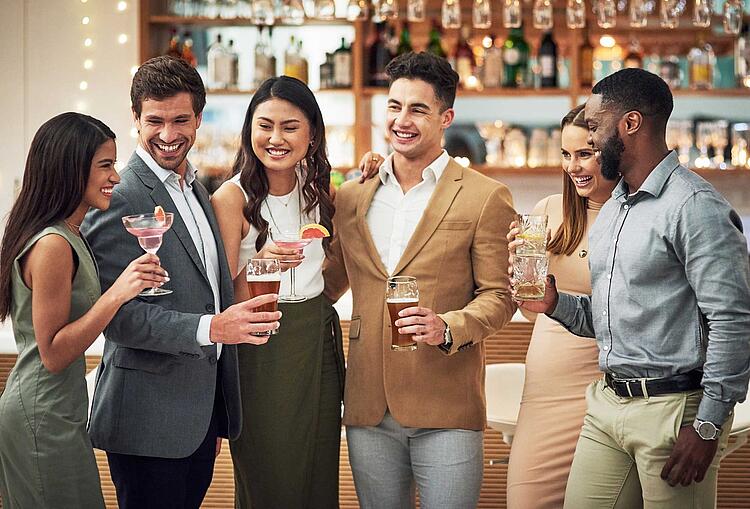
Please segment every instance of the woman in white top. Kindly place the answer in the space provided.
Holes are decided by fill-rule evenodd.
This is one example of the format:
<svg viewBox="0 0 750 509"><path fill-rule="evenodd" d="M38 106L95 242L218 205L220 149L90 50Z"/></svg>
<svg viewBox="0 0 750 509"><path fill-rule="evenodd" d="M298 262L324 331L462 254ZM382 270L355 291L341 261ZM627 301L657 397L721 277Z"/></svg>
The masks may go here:
<svg viewBox="0 0 750 509"><path fill-rule="evenodd" d="M319 223L332 231L333 202L329 194L330 166L326 156L325 129L319 107L310 89L299 80L283 76L265 81L253 96L247 111L234 168L234 177L223 184L212 199L235 284L235 302L250 298L244 271L249 258L278 258L284 270L280 294L290 294L289 268L296 267L296 293L308 298L305 302L281 304L282 317L279 332L263 345L241 345L238 350L243 408L243 429L239 438L230 444L234 464L237 508L338 508L338 475L341 407L344 369L339 321L331 304L323 295L322 265L330 239L316 239L303 250L278 248L271 240L268 231L297 231L307 223Z"/></svg>

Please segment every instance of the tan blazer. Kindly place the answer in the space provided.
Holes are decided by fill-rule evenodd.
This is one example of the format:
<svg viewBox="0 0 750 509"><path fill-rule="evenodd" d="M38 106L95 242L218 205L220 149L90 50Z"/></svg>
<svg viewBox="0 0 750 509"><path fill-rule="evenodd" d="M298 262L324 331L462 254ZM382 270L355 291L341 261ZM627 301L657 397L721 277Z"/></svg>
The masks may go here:
<svg viewBox="0 0 750 509"><path fill-rule="evenodd" d="M511 299L507 269L507 231L514 214L510 192L506 186L473 170L462 168L452 158L438 182L426 209L393 274L417 277L421 305L433 309L450 327L454 344L449 355L437 347L421 344L415 352L391 352L390 320L385 302L386 273L367 226L366 215L373 197L381 182L377 177L363 184L353 182L345 183L337 193L334 226L336 235L324 267L326 294L335 301L351 286L354 295L346 378L344 424L370 427L379 424L388 408L398 422L406 427L484 430L486 419L484 388L485 338L503 327L511 318L516 308Z"/></svg>

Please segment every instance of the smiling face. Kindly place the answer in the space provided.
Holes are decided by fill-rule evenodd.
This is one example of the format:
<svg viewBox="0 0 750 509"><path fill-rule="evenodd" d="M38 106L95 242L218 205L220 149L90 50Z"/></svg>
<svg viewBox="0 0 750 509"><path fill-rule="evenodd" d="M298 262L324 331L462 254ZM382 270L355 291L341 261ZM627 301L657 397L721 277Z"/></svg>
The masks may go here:
<svg viewBox="0 0 750 509"><path fill-rule="evenodd" d="M186 92L181 92L173 96L162 100L150 99L143 99L140 118L134 118L139 134L139 143L153 158L162 168L184 174L187 165L186 160L188 152L195 142L196 132L201 122L201 115L196 116L194 112L191 95Z"/></svg>
<svg viewBox="0 0 750 509"><path fill-rule="evenodd" d="M102 210L109 209L113 187L121 180L114 166L116 159L116 146L114 140L108 139L98 148L93 157L88 179L83 198L83 203L87 208L91 207Z"/></svg>
<svg viewBox="0 0 750 509"><path fill-rule="evenodd" d="M418 159L425 156L429 156L441 150L441 143L443 132L451 123L454 117L453 109L449 108L442 111L443 105L436 97L432 86L428 83L419 79L399 78L391 84L388 95L386 125L387 134L394 151L408 159Z"/></svg>
<svg viewBox="0 0 750 509"><path fill-rule="evenodd" d="M622 155L626 148L618 130L618 122L622 116L603 105L601 95L595 94L588 99L585 108L585 119L589 129L588 143L598 152L602 175L609 180L616 180L622 171Z"/></svg>
<svg viewBox="0 0 750 509"><path fill-rule="evenodd" d="M562 142L563 168L572 181L579 196L588 198L597 203L603 203L608 199L616 183L614 180L608 180L603 177L593 149L588 143L589 131L583 128L572 125L563 128L561 138Z"/></svg>
<svg viewBox="0 0 750 509"><path fill-rule="evenodd" d="M297 164L307 155L312 136L310 123L302 111L291 103L283 99L273 98L258 105L253 114L252 120L251 143L253 151L267 171L285 171L294 170Z"/></svg>

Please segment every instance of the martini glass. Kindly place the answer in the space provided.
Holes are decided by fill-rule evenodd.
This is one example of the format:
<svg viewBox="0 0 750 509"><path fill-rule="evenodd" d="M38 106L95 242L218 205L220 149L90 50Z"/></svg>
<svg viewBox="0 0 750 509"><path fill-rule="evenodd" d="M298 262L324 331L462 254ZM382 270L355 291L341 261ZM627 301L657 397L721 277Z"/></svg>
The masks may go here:
<svg viewBox="0 0 750 509"><path fill-rule="evenodd" d="M312 239L306 238L301 238L301 234L299 230L279 230L269 229L270 235L272 240L276 246L287 249L302 249L311 243ZM291 288L291 293L288 295L280 295L278 301L284 303L293 303L306 301L308 297L296 295L295 280L295 267L290 268Z"/></svg>
<svg viewBox="0 0 750 509"><path fill-rule="evenodd" d="M166 213L163 218L159 217L152 213L121 217L122 221L127 231L138 239L139 244L147 253L154 254L161 248L163 234L171 227L173 219L173 213ZM171 294L173 291L161 288L151 288L141 292L138 296L150 297Z"/></svg>

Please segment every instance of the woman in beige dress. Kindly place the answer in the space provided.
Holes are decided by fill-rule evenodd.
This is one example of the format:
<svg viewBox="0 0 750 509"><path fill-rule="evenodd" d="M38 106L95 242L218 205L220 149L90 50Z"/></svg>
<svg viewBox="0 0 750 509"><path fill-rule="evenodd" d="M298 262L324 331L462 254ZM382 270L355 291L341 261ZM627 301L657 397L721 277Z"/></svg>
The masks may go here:
<svg viewBox="0 0 750 509"><path fill-rule="evenodd" d="M598 368L598 349L595 341L575 336L547 316L524 312L534 325L526 360L526 376L517 428L511 450L507 481L507 499L509 509L557 509L563 506L566 483L586 409L585 387L602 376ZM591 294L588 262L588 229L595 219L602 205L609 197L616 183L603 178L593 150L587 143L588 130L583 118L583 104L569 112L562 120L563 193L545 198L536 205L533 214L547 214L552 237L548 244L549 272L555 275L558 289L573 294Z"/></svg>

